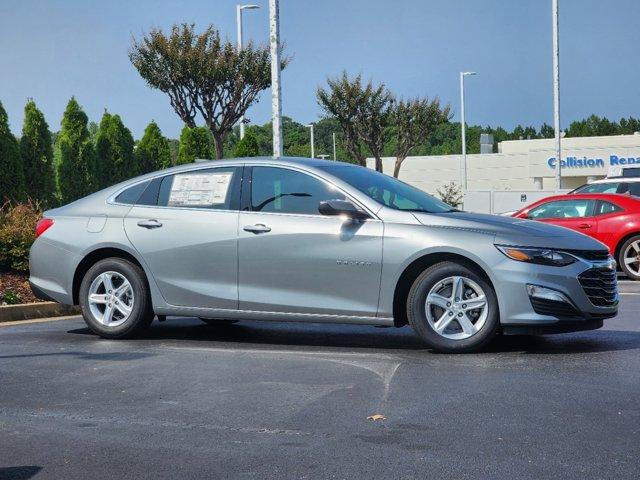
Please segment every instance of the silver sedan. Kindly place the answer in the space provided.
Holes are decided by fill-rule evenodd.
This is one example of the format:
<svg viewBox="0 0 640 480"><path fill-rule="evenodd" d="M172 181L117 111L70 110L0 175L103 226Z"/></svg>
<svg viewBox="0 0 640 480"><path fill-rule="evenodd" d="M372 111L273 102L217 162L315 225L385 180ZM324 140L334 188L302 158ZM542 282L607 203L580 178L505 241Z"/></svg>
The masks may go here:
<svg viewBox="0 0 640 480"><path fill-rule="evenodd" d="M312 159L253 158L188 164L136 178L48 212L39 223L30 258L31 286L38 296L67 304L80 305L88 327L103 338L122 338L136 335L158 316L196 316L207 322L228 322L242 319L363 324L400 327L409 324L428 346L441 351L467 351L484 347L497 333L550 333L599 328L605 319L616 315L618 302L615 265L605 246L591 238L565 229L521 219L465 213L395 179L360 166Z"/></svg>

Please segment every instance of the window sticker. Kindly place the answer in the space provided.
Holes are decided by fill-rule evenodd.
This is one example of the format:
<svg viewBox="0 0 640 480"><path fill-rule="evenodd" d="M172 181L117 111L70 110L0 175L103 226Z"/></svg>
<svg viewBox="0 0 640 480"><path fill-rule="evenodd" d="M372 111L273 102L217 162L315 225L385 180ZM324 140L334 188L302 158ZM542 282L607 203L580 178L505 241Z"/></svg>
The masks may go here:
<svg viewBox="0 0 640 480"><path fill-rule="evenodd" d="M209 207L225 203L233 174L232 172L209 172L205 173L195 173L175 174L169 197L168 206L189 207Z"/></svg>

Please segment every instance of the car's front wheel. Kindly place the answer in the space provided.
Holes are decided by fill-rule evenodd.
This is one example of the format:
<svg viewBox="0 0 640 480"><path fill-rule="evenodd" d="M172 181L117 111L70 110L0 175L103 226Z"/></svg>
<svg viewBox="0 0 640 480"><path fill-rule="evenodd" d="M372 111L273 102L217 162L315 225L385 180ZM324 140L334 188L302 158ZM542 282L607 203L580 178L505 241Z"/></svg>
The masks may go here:
<svg viewBox="0 0 640 480"><path fill-rule="evenodd" d="M83 318L93 332L105 338L123 338L132 337L150 324L154 317L151 307L149 291L144 273L139 266L127 260L120 258L109 258L100 261L93 265L86 273L80 286L79 297Z"/></svg>
<svg viewBox="0 0 640 480"><path fill-rule="evenodd" d="M495 335L499 326L499 315L496 294L490 283L481 275L464 265L449 261L434 264L425 270L414 282L408 295L407 312L409 322L413 329L428 345L436 350L446 352L466 352L483 348Z"/></svg>

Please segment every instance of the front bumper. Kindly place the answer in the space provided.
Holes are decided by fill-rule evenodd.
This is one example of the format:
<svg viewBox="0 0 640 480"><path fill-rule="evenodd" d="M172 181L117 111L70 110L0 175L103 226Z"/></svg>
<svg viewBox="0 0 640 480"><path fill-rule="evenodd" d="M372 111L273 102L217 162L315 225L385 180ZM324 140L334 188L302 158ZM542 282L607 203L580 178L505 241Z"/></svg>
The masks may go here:
<svg viewBox="0 0 640 480"><path fill-rule="evenodd" d="M615 270L601 262L594 262L582 259L567 267L554 267L518 262L505 257L499 261L495 269L495 284L500 310L503 333L559 333L600 328L603 324L603 320L617 315L618 305L617 282L615 278ZM526 285L536 285L559 292L567 299L567 303L543 301L531 297ZM595 271L598 275L602 272L603 286L607 299L598 298L600 292L593 290L591 280Z"/></svg>

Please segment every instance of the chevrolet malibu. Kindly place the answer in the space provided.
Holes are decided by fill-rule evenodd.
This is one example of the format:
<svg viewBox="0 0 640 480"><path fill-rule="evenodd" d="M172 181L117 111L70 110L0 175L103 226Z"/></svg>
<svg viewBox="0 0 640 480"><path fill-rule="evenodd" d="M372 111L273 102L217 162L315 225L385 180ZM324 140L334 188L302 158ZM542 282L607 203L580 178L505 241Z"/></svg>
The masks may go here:
<svg viewBox="0 0 640 480"><path fill-rule="evenodd" d="M251 158L188 164L135 178L46 213L36 228L37 238L30 251L30 286L39 297L81 307L84 319L91 330L104 338L127 338L139 333L157 316L195 316L209 323L248 319L266 321L328 322L400 327L408 324L427 345L439 351L462 352L484 347L496 334L555 333L598 328L617 313L618 298L615 265L606 247L595 239L560 227L522 219L467 213L453 208L418 189L362 166L311 159Z"/></svg>

